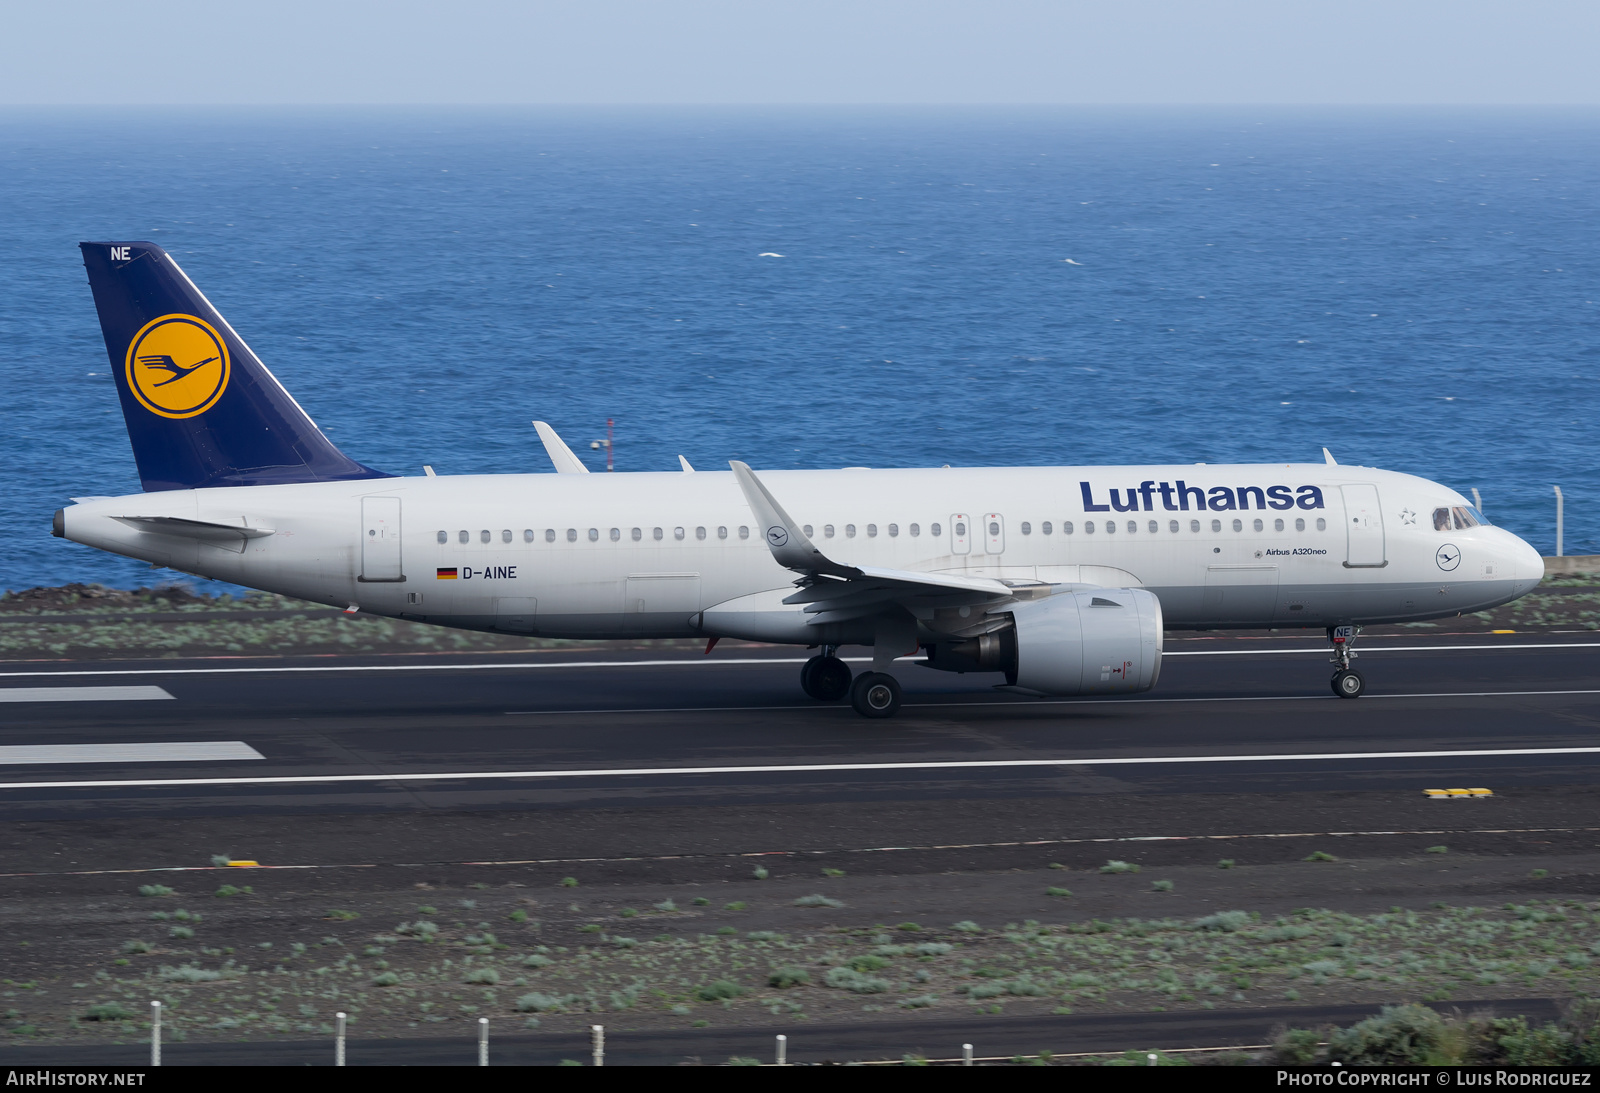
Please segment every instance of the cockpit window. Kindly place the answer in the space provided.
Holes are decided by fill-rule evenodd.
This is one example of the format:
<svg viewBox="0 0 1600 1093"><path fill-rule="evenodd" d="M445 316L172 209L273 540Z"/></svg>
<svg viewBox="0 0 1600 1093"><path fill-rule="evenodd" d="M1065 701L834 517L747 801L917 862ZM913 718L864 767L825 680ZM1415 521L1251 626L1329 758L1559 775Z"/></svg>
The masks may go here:
<svg viewBox="0 0 1600 1093"><path fill-rule="evenodd" d="M1488 526L1489 522L1474 506L1456 506L1448 508L1438 508L1433 511L1433 526L1436 531L1462 530L1480 526Z"/></svg>

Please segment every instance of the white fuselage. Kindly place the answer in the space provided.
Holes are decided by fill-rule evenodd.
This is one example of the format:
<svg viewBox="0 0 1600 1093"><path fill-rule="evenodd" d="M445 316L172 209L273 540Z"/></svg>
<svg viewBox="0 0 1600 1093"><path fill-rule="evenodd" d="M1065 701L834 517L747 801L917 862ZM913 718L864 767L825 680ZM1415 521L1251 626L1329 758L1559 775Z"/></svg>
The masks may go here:
<svg viewBox="0 0 1600 1093"><path fill-rule="evenodd" d="M1027 583L1144 587L1159 596L1167 629L1301 627L1419 620L1485 609L1514 599L1543 579L1543 560L1521 539L1492 525L1437 531L1433 512L1470 504L1453 490L1414 476L1327 463L1255 465L795 471L764 472L761 479L825 554L841 564L980 576ZM781 605L797 575L777 565L731 472L426 477L176 491L86 500L65 510L60 533L70 540L187 572L369 613L462 627L561 637L677 637L707 634L813 645L822 640L798 607ZM151 517L240 527L238 537L213 529L199 537ZM871 641L870 631L826 634L829 642Z"/></svg>

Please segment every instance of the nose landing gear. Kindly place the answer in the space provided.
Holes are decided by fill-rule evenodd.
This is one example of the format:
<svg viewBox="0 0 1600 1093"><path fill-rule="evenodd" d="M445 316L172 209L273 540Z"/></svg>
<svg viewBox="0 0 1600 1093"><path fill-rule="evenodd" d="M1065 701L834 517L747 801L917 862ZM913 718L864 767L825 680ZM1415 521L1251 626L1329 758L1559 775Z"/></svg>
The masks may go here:
<svg viewBox="0 0 1600 1093"><path fill-rule="evenodd" d="M820 655L810 658L801 668L801 687L807 695L820 701L839 701L851 692L852 676L851 668L836 656L837 646L823 646Z"/></svg>
<svg viewBox="0 0 1600 1093"><path fill-rule="evenodd" d="M1359 698L1364 692L1365 680L1361 673L1350 666L1350 662L1357 656L1353 650L1353 644L1360 628L1353 625L1329 627L1327 634L1334 654L1331 662L1337 667L1329 683L1335 696L1345 699Z"/></svg>

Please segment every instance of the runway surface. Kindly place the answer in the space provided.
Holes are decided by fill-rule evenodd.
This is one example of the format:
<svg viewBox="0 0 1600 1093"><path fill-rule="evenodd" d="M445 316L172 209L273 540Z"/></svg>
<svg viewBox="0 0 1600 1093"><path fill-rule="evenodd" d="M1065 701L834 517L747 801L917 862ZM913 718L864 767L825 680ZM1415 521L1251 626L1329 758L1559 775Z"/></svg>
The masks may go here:
<svg viewBox="0 0 1600 1093"><path fill-rule="evenodd" d="M842 704L815 703L799 693L795 652L743 649L701 656L645 653L194 661L0 666L9 759L0 768L0 819L78 818L110 814L520 808L984 798L1275 792L1595 784L1600 766L1600 640L1577 635L1383 639L1360 649L1369 694L1352 702L1331 695L1326 649L1314 640L1172 639L1159 687L1148 695L1112 700L1036 700L994 690L995 675L948 675L907 663L905 709L892 721L865 721ZM85 761L84 748L112 746L106 762Z"/></svg>

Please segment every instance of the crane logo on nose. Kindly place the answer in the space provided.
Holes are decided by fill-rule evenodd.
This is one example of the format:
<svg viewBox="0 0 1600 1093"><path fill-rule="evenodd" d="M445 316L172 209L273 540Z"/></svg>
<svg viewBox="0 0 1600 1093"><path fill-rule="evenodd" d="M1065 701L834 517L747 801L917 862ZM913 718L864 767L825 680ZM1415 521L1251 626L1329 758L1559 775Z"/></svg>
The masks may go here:
<svg viewBox="0 0 1600 1093"><path fill-rule="evenodd" d="M1439 568L1444 571L1454 571L1460 563L1461 555L1460 549L1452 544L1444 544L1436 552L1436 562Z"/></svg>
<svg viewBox="0 0 1600 1093"><path fill-rule="evenodd" d="M174 314L159 317L144 326L132 340L127 351L125 373L130 390L144 407L163 417L179 419L197 416L212 407L226 390L230 375L230 361L226 346L216 330L204 321L192 315Z"/></svg>

